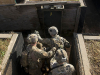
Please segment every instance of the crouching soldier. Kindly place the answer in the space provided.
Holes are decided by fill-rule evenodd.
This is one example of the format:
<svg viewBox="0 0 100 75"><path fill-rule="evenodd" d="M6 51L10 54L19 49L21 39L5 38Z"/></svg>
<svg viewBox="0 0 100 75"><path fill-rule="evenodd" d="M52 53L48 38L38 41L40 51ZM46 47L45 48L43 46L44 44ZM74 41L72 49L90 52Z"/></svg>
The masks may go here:
<svg viewBox="0 0 100 75"><path fill-rule="evenodd" d="M44 43L42 44L47 44L50 48L55 47L53 46L57 43L60 43L61 46L59 47L62 49L71 47L70 46L70 45L68 41L64 38L58 35L58 29L54 26L53 26L49 28L48 31L52 38L51 39L49 38L41 38L41 37L38 33L39 42Z"/></svg>
<svg viewBox="0 0 100 75"><path fill-rule="evenodd" d="M51 73L50 71L49 75L73 75L73 74L75 70L73 65L67 63L67 59L68 60L66 51L64 50L59 49L58 51L57 49L57 51L54 58L50 61L51 63L50 62L51 69Z"/></svg>
<svg viewBox="0 0 100 75"><path fill-rule="evenodd" d="M36 34L32 34L30 35L29 35L27 39L28 41L29 43L30 41L30 46L28 48L30 49L26 51L29 53L27 53L23 52L22 55L21 61L21 65L24 67L27 67L28 66L27 70L28 68L27 72L28 71L30 75L42 75L41 69L42 65L42 58L49 58L54 55L54 54L56 50L56 48L54 47L48 52L46 52L43 50L36 47L38 39Z"/></svg>

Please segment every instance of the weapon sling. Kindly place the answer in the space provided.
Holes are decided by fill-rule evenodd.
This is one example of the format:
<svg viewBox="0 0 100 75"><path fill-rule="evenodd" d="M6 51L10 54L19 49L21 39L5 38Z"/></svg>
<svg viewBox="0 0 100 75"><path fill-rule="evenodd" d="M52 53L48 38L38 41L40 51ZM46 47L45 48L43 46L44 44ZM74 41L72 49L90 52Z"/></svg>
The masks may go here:
<svg viewBox="0 0 100 75"><path fill-rule="evenodd" d="M62 65L56 66L50 69L50 71L56 68L63 66L63 63Z"/></svg>

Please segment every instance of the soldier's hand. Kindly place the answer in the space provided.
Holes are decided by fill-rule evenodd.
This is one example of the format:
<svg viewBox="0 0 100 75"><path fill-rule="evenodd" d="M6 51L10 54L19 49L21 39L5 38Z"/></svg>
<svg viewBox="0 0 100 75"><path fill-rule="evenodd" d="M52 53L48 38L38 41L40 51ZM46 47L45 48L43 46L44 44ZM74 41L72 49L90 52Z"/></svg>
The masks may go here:
<svg viewBox="0 0 100 75"><path fill-rule="evenodd" d="M42 36L40 36L38 31L36 30L35 29L34 34L36 34L39 40L43 39L40 37Z"/></svg>
<svg viewBox="0 0 100 75"><path fill-rule="evenodd" d="M52 50L53 51L55 52L56 51L56 47L53 47Z"/></svg>
<svg viewBox="0 0 100 75"><path fill-rule="evenodd" d="M38 34L37 35L38 39L41 40L42 40L41 36Z"/></svg>

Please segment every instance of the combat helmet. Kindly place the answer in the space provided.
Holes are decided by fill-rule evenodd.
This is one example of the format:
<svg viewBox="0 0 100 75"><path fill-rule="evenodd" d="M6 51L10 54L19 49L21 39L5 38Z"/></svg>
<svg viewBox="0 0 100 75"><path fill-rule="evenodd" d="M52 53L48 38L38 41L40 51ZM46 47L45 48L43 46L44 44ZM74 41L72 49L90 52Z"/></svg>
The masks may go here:
<svg viewBox="0 0 100 75"><path fill-rule="evenodd" d="M36 34L30 34L29 36L28 34L27 41L27 42L33 44L37 42L38 40L38 38Z"/></svg>
<svg viewBox="0 0 100 75"><path fill-rule="evenodd" d="M55 58L58 63L68 62L68 58L67 53L66 51L62 49L59 49L56 51Z"/></svg>
<svg viewBox="0 0 100 75"><path fill-rule="evenodd" d="M57 27L53 26L51 26L48 30L49 34L52 36L54 36L58 34L58 31Z"/></svg>

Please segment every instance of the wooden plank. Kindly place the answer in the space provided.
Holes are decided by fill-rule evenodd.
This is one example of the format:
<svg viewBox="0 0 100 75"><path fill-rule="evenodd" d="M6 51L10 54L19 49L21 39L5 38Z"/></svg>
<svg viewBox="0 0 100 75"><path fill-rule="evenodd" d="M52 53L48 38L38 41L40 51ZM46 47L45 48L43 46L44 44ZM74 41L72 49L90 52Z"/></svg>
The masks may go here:
<svg viewBox="0 0 100 75"><path fill-rule="evenodd" d="M65 9L72 8L76 8L80 6L80 2L78 1L67 1L67 5L66 3L64 6Z"/></svg>
<svg viewBox="0 0 100 75"><path fill-rule="evenodd" d="M62 23L67 21L68 22L75 22L77 11L77 9L66 9L63 11L62 22Z"/></svg>
<svg viewBox="0 0 100 75"><path fill-rule="evenodd" d="M72 29L70 30L74 29L75 23L76 22L66 22L62 23L62 29Z"/></svg>
<svg viewBox="0 0 100 75"><path fill-rule="evenodd" d="M19 7L11 6L4 6L0 7L0 27L1 25L0 30L4 31L5 30L27 30L39 28L39 23L36 7L34 6L19 6L21 7L17 6Z"/></svg>
<svg viewBox="0 0 100 75"><path fill-rule="evenodd" d="M81 9L82 8L78 7L77 12L75 24L74 32L77 32L78 27L79 23L80 13L81 13Z"/></svg>
<svg viewBox="0 0 100 75"><path fill-rule="evenodd" d="M79 7L79 5L69 4L65 5L64 6L65 9L70 9Z"/></svg>
<svg viewBox="0 0 100 75"><path fill-rule="evenodd" d="M91 75L90 71L89 60L88 59L86 50L84 40L82 34L77 34L77 36L79 45L78 49L79 47L82 59L81 61L83 62L83 67L85 75ZM81 67L81 66L80 65L80 67Z"/></svg>
<svg viewBox="0 0 100 75"><path fill-rule="evenodd" d="M43 24L43 18L39 18L39 21L42 26Z"/></svg>
<svg viewBox="0 0 100 75"><path fill-rule="evenodd" d="M65 17L73 15L71 16L76 17L77 9L75 8L73 9L64 9L63 12L63 16Z"/></svg>
<svg viewBox="0 0 100 75"><path fill-rule="evenodd" d="M67 4L80 4L80 2L78 1L67 1Z"/></svg>
<svg viewBox="0 0 100 75"><path fill-rule="evenodd" d="M67 3L67 1L27 1L26 3L16 4L15 5L15 6L26 5L41 5L39 6L44 5L60 5L58 4L63 5Z"/></svg>
<svg viewBox="0 0 100 75"><path fill-rule="evenodd" d="M12 34L0 34L0 39L3 38L11 38L12 36Z"/></svg>
<svg viewBox="0 0 100 75"><path fill-rule="evenodd" d="M37 10L38 16L39 18L43 18L43 11L41 10Z"/></svg>
<svg viewBox="0 0 100 75"><path fill-rule="evenodd" d="M87 7L85 5L84 7L80 7L81 9L80 17L78 27L78 31L76 32L81 33L82 32L84 23L86 11Z"/></svg>
<svg viewBox="0 0 100 75"><path fill-rule="evenodd" d="M86 39L91 40L100 40L100 36L84 36L83 35L84 39L88 40Z"/></svg>
<svg viewBox="0 0 100 75"><path fill-rule="evenodd" d="M62 19L62 23L65 22L75 22L75 18L76 19L74 16L70 16L70 15L66 17L63 16Z"/></svg>
<svg viewBox="0 0 100 75"><path fill-rule="evenodd" d="M8 60L11 54L13 49L18 36L18 34L14 34L12 37L12 38L9 44L8 49L5 54L2 64L2 68L1 72L3 75L4 71L4 70L6 66Z"/></svg>

